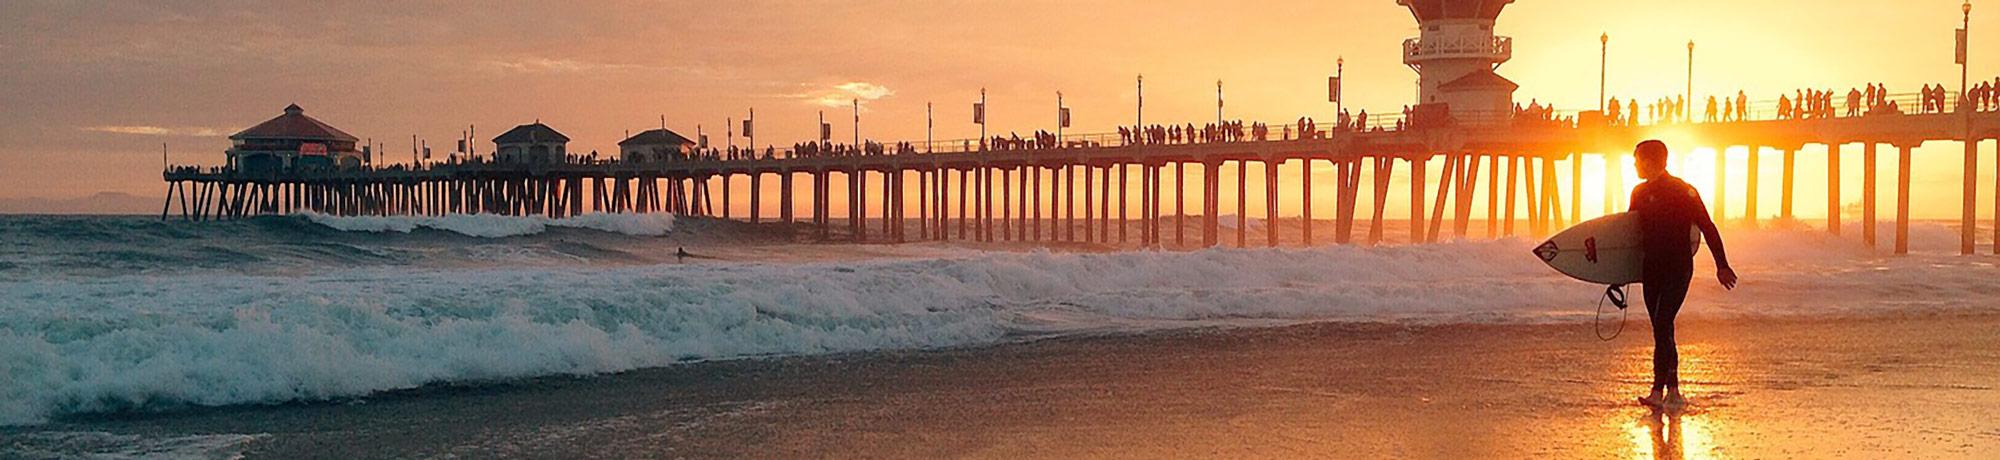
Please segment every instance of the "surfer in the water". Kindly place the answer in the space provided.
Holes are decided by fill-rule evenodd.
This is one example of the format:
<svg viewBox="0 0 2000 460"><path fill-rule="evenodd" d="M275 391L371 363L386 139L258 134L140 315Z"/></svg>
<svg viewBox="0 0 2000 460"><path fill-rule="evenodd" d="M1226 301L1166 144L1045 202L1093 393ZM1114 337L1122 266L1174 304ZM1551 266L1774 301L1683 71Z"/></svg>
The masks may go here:
<svg viewBox="0 0 2000 460"><path fill-rule="evenodd" d="M1689 239L1689 228L1698 227L1713 256L1718 280L1727 289L1733 289L1738 279L1727 261L1721 236L1696 188L1667 172L1668 147L1660 140L1648 140L1637 145L1634 153L1638 175L1645 180L1632 191L1629 210L1639 218L1643 258L1642 277L1644 298L1654 333L1654 380L1649 394L1639 401L1657 408L1679 408L1686 404L1679 387L1678 356L1674 336L1674 321L1685 299L1692 278L1694 249Z"/></svg>

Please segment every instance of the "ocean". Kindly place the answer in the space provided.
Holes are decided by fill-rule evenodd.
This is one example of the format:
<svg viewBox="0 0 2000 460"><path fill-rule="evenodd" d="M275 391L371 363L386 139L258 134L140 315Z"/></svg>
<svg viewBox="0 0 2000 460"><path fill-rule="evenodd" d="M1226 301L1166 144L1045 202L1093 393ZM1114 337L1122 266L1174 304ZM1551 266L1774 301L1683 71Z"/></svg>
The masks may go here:
<svg viewBox="0 0 2000 460"><path fill-rule="evenodd" d="M52 422L117 414L167 414L204 408L357 400L388 391L556 376L588 376L701 362L906 350L952 349L1060 338L1210 328L1261 328L1328 322L1428 325L1489 324L1571 325L1584 332L1597 320L1600 288L1561 278L1530 255L1534 238L1468 239L1440 243L1162 251L1103 251L1104 247L942 243L891 245L814 244L795 237L791 228L659 215L589 215L568 219L493 216L357 217L299 215L224 222L183 222L136 216L0 216L0 376L0 424L19 431ZM1861 316L1918 312L1992 312L2000 274L1991 256L1958 257L1955 230L1940 222L1913 226L1914 255L1891 256L1860 244L1853 228L1840 237L1793 225L1728 231L1728 249L1746 283L1727 296L1712 282L1704 252L1694 294L1705 302L1683 314L1697 318ZM77 433L65 443L126 449L165 443L202 452L255 440L257 432L224 439L127 439L114 433ZM682 260L673 255L682 247L698 257Z"/></svg>

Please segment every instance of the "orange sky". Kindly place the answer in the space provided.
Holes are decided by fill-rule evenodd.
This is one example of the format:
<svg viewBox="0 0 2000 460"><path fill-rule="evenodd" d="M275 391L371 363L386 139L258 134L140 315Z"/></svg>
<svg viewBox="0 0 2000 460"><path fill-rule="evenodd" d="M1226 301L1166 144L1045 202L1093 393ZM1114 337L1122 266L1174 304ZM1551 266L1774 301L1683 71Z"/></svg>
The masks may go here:
<svg viewBox="0 0 2000 460"><path fill-rule="evenodd" d="M989 90L991 130L998 133L1052 128L1056 90L1074 111L1074 132L1108 131L1133 119L1133 76L1145 73L1148 121L1213 120L1214 81L1225 80L1230 118L1287 121L1305 114L1332 119L1324 84L1336 57L1346 56L1349 104L1393 113L1414 96L1415 74L1400 63L1398 42L1415 34L1415 22L1391 0L1205 2L1199 1L977 1L487 2L473 8L447 2L384 6L369 1L274 5L256 1L118 2L16 0L0 4L0 83L0 213L9 199L79 197L107 191L159 197L159 144L168 143L175 163L219 164L227 134L275 115L289 102L346 131L384 143L390 161L406 161L411 133L446 151L466 125L478 125L481 151L505 128L539 119L572 136L571 152L611 151L625 132L657 126L663 114L671 128L691 135L698 123L721 145L724 122L757 108L761 143L786 145L812 136L816 112L825 108L840 140L851 132L846 99L864 97L862 135L874 139L923 139L925 102L936 102L939 140L976 136L968 108L982 86ZM1521 0L1501 16L1498 33L1515 37L1514 59L1500 71L1522 85L1516 99L1552 102L1562 110L1595 107L1599 32L1611 33L1610 93L1650 98L1679 93L1685 82L1685 43L1696 40L1695 94L1746 90L1756 100L1805 86L1841 89L1873 80L1902 93L1929 82L1957 86L1951 35L1959 20L1957 0L1618 1ZM1959 146L1937 142L1918 152L1917 189L1919 217L1956 217ZM2000 72L1992 38L2000 29L2000 3L1974 13L1974 79ZM1822 156L1801 156L1800 216L1823 215ZM1776 180L1764 180L1767 208L1775 213ZM1584 210L1600 210L1593 193Z"/></svg>

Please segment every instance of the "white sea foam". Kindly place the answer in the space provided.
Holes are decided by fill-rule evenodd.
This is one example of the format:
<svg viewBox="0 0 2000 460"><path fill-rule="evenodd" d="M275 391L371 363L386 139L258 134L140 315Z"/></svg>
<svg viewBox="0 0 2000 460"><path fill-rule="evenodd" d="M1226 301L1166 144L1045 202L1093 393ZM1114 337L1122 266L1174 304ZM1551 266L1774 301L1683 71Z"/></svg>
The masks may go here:
<svg viewBox="0 0 2000 460"><path fill-rule="evenodd" d="M447 231L480 238L498 238L538 234L551 227L584 228L636 236L660 236L672 231L674 220L671 214L619 214L597 213L564 218L551 218L540 216L507 216L488 214L460 214L441 216L335 216L310 212L301 214L311 222L343 231L408 233L420 228Z"/></svg>
<svg viewBox="0 0 2000 460"><path fill-rule="evenodd" d="M184 405L223 405L353 396L438 382L611 372L697 359L986 344L1054 334L1325 320L1436 322L1589 322L1599 289L1553 273L1530 255L1531 240L1511 239L1373 248L1337 247L1096 254L978 253L966 257L778 264L710 264L616 267L421 269L390 267L332 270L299 277L202 273L0 281L0 424L38 423L59 414ZM1698 282L1689 316L1800 315L1987 308L2000 289L1992 259L1929 253L1885 258L1853 241L1800 231L1734 232L1730 250L1745 283L1726 295L1711 282ZM1951 229L1922 225L1913 241L1920 250L1953 249Z"/></svg>
<svg viewBox="0 0 2000 460"><path fill-rule="evenodd" d="M138 459L236 459L242 457L249 444L268 435L223 434L158 437L100 432L44 431L40 432L19 433L10 437L9 442L0 445L0 456L11 458L83 458L105 460Z"/></svg>

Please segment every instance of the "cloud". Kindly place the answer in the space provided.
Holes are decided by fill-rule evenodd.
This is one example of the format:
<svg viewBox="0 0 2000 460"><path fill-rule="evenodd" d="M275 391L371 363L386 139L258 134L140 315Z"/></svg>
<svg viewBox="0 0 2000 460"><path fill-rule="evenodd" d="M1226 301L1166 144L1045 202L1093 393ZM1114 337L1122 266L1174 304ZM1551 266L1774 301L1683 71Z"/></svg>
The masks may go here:
<svg viewBox="0 0 2000 460"><path fill-rule="evenodd" d="M894 91L884 86L876 84L864 82L847 82L835 86L836 89L850 93L861 99L868 100L874 100L893 95Z"/></svg>
<svg viewBox="0 0 2000 460"><path fill-rule="evenodd" d="M808 104L826 107L847 107L853 104L859 103L865 108L868 102L885 98L895 94L894 90L879 84L864 82L843 82L827 88L798 95L797 97L806 100Z"/></svg>
<svg viewBox="0 0 2000 460"><path fill-rule="evenodd" d="M596 71L610 71L639 69L644 66L628 64L602 63L563 59L553 59L534 57L520 59L506 60L493 60L484 62L489 67L505 71L527 73L570 73Z"/></svg>
<svg viewBox="0 0 2000 460"><path fill-rule="evenodd" d="M84 131L131 135L207 137L228 135L225 131L212 128L189 127L177 128L139 125L135 126L91 126L78 128Z"/></svg>

